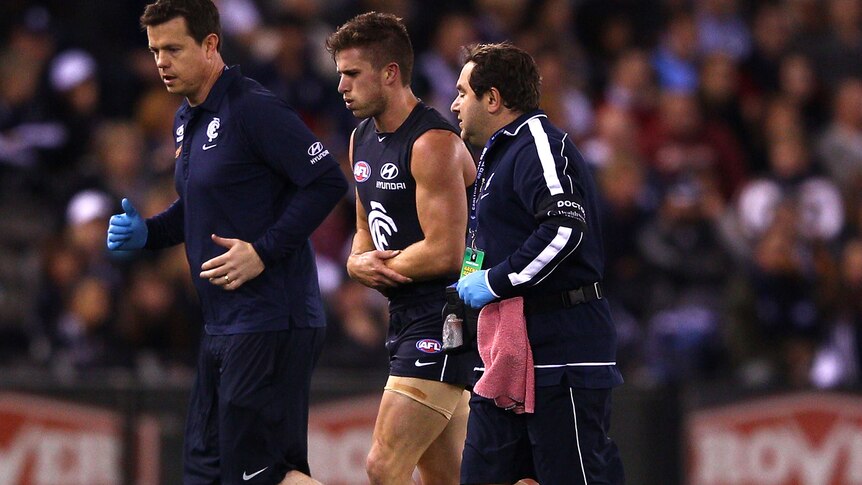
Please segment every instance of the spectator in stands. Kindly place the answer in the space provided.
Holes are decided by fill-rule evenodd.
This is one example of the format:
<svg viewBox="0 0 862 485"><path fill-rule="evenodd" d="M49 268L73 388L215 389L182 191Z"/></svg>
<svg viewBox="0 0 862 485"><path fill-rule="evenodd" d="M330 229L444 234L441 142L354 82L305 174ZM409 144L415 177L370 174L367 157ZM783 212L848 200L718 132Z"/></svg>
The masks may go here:
<svg viewBox="0 0 862 485"><path fill-rule="evenodd" d="M751 35L748 24L743 17L738 0L702 0L697 3L696 19L700 51L705 55L721 53L738 62L746 58L751 51L752 46Z"/></svg>
<svg viewBox="0 0 862 485"><path fill-rule="evenodd" d="M740 192L736 210L743 233L750 239L759 239L771 228L782 206L788 208L796 214L798 235L809 241L833 241L842 234L844 227L844 213L840 190L829 178L818 175L804 140L790 132L785 137L772 140L769 149L769 171L765 175L746 184Z"/></svg>
<svg viewBox="0 0 862 485"><path fill-rule="evenodd" d="M842 82L835 93L832 104L832 115L828 128L819 138L817 147L819 157L830 176L841 188L844 193L848 195L857 192L862 185L862 78L848 78Z"/></svg>
<svg viewBox="0 0 862 485"><path fill-rule="evenodd" d="M181 364L189 368L194 364L194 350L199 330L198 322L190 320L188 309L191 305L181 299L184 294L182 290L174 287L172 278L162 270L163 265L154 266L138 264L133 268L118 305L118 333L127 348L134 349L134 364L143 377L157 377L174 367Z"/></svg>
<svg viewBox="0 0 862 485"><path fill-rule="evenodd" d="M755 129L759 107L755 94L744 88L737 61L725 54L718 52L705 55L700 68L700 82L698 95L705 122L727 126L735 138L740 142L740 146L749 154L754 154ZM756 163L758 159L750 156L751 163Z"/></svg>
<svg viewBox="0 0 862 485"><path fill-rule="evenodd" d="M862 56L862 0L827 0L819 3L825 11L827 23L819 34L809 41L804 43L802 47L810 56L814 63L814 69L817 75L830 90L836 89L845 77L862 77L862 65L858 61Z"/></svg>
<svg viewBox="0 0 862 485"><path fill-rule="evenodd" d="M811 254L798 236L794 212L782 206L773 224L756 243L753 258L746 268L744 276L734 285L734 296L730 302L730 325L727 330L732 354L744 381L750 384L782 383L797 386L806 386L809 382L809 375L815 352L823 333L824 316L818 294L818 280L811 264Z"/></svg>
<svg viewBox="0 0 862 485"><path fill-rule="evenodd" d="M64 305L64 309L59 318L56 333L56 344L52 365L57 373L65 374L73 370L81 371L109 367L125 363L126 352L121 346L116 331L115 310L112 304L113 297L110 283L95 275L91 275L76 281Z"/></svg>
<svg viewBox="0 0 862 485"><path fill-rule="evenodd" d="M752 31L754 45L751 53L744 63L744 69L754 86L762 95L768 92L772 92L778 90L778 73L781 60L787 51L791 40L792 26L786 7L780 3L766 2L760 2L757 7L754 15Z"/></svg>
<svg viewBox="0 0 862 485"><path fill-rule="evenodd" d="M661 42L654 51L652 62L658 77L659 86L664 90L669 90L690 93L696 90L698 82L697 64L700 56L697 27L695 20L689 12L676 12L671 17Z"/></svg>
<svg viewBox="0 0 862 485"><path fill-rule="evenodd" d="M795 106L799 113L807 133L815 134L819 133L827 120L826 99L823 95L820 81L812 66L810 58L800 53L790 53L783 58L779 66L779 84L777 93Z"/></svg>
<svg viewBox="0 0 862 485"><path fill-rule="evenodd" d="M702 176L718 185L719 192L725 200L730 200L746 179L748 170L744 153L736 139L726 125L705 120L694 94L677 91L665 91L661 97L659 115L653 123L640 132L641 144L647 163L658 176L658 181L662 189L672 186L677 182L692 178L697 179Z"/></svg>
<svg viewBox="0 0 862 485"><path fill-rule="evenodd" d="M714 176L708 172L678 180L665 191L656 217L647 222L637 236L639 254L646 267L640 285L650 318L647 343L650 356L649 361L653 377L663 382L708 375L716 370L715 356L718 352L714 337L718 331L721 300L731 262L727 243L719 224L724 208L724 203Z"/></svg>
<svg viewBox="0 0 862 485"><path fill-rule="evenodd" d="M642 129L645 125L651 122L656 113L659 95L659 90L656 84L655 75L646 52L639 49L632 49L624 52L613 65L608 82L602 94L601 103L629 111L632 115L638 130Z"/></svg>
<svg viewBox="0 0 862 485"><path fill-rule="evenodd" d="M433 35L432 43L426 51L417 57L414 78L414 84L416 88L416 94L428 104L446 117L454 124L458 121L448 108L455 93L454 89L460 70L460 52L461 46L473 44L478 40L478 34L474 26L474 18L465 12L452 12L443 15L439 21Z"/></svg>

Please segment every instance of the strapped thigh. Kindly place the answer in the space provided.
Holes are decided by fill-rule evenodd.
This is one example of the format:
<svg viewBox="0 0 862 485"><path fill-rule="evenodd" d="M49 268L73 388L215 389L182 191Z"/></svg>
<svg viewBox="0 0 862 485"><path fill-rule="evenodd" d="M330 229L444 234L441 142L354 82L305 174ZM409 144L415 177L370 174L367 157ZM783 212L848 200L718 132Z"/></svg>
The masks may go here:
<svg viewBox="0 0 862 485"><path fill-rule="evenodd" d="M454 413L462 402L463 388L452 384L411 377L389 376L383 391L394 392L403 395L440 413L447 419L451 419Z"/></svg>

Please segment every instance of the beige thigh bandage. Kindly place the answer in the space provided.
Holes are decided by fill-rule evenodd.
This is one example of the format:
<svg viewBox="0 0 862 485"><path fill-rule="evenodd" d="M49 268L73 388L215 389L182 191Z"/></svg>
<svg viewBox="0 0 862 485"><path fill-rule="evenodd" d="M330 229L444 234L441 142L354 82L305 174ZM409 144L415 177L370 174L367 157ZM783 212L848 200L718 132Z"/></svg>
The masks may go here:
<svg viewBox="0 0 862 485"><path fill-rule="evenodd" d="M469 397L465 400L463 396L469 394L462 388L453 384L410 377L390 376L383 390L400 394L416 401L438 412L450 420L456 411L463 412L462 408L467 408Z"/></svg>

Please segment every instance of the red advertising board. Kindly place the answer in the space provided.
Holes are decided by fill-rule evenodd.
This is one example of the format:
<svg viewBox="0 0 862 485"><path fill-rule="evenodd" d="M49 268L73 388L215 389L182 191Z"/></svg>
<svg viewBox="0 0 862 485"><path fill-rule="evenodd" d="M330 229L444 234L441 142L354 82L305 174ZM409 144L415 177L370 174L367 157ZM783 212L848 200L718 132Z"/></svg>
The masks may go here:
<svg viewBox="0 0 862 485"><path fill-rule="evenodd" d="M365 468L366 457L370 448L373 430L381 397L377 394L372 396L351 398L327 404L313 406L310 411L309 424L309 463L314 478L328 485L342 485L367 484L368 480Z"/></svg>
<svg viewBox="0 0 862 485"><path fill-rule="evenodd" d="M691 413L686 422L687 463L686 482L690 485L862 485L862 396L844 395L825 393L804 393L785 396L765 398Z"/></svg>
<svg viewBox="0 0 862 485"><path fill-rule="evenodd" d="M123 483L122 461L123 447L123 422L120 414L98 408L16 393L0 393L0 485L119 485ZM158 483L159 430L154 420L140 420L137 436L138 485L154 485Z"/></svg>

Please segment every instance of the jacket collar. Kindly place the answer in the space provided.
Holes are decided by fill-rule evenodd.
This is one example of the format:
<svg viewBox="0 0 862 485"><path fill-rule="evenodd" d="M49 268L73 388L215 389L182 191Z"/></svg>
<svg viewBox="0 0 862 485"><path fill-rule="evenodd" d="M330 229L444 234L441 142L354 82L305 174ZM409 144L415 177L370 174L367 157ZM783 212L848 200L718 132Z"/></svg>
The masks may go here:
<svg viewBox="0 0 862 485"><path fill-rule="evenodd" d="M548 118L544 111L540 110L535 110L521 115L513 121L499 130L498 134L512 137L516 136L523 127L526 126L529 121L535 118Z"/></svg>

